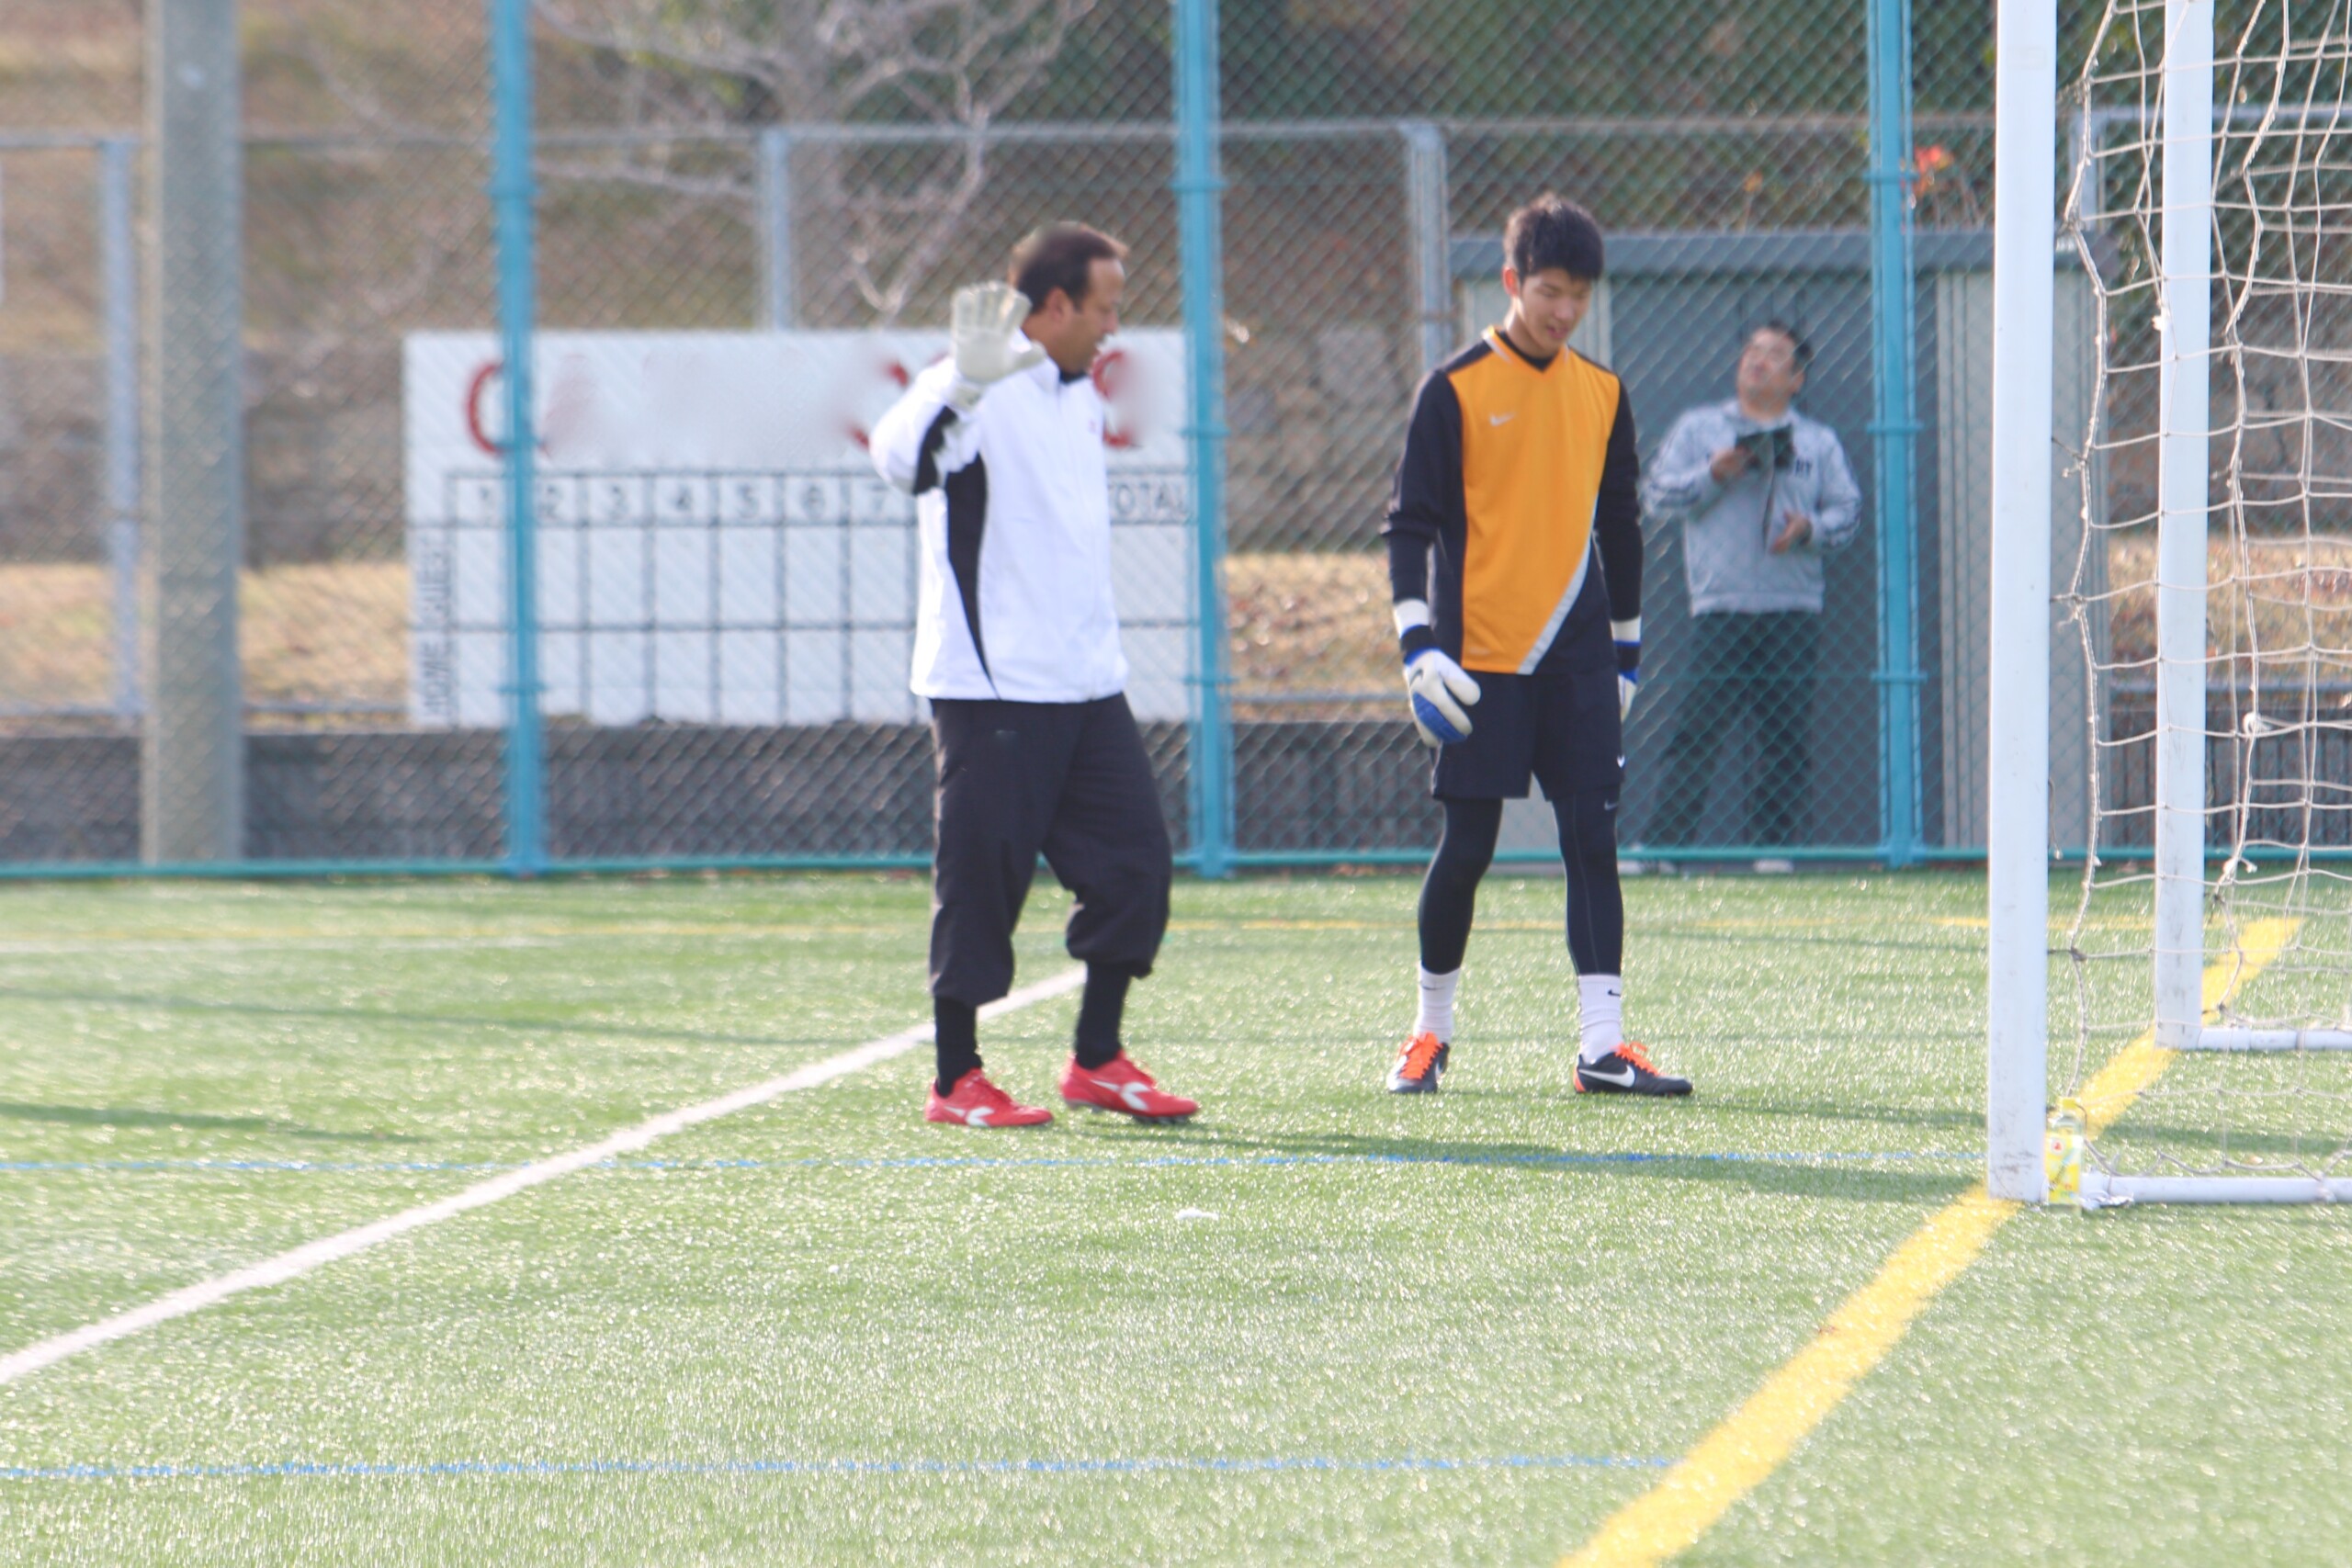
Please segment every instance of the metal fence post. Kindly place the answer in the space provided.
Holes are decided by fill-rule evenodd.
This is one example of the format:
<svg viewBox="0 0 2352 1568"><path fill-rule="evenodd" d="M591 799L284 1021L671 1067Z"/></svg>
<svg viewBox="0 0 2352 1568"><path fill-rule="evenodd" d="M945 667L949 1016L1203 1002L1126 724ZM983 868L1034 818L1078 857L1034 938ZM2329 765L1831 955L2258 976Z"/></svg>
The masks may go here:
<svg viewBox="0 0 2352 1568"><path fill-rule="evenodd" d="M141 617L152 703L142 732L141 852L152 864L241 859L243 844L243 745L237 616L244 497L241 89L236 0L149 0L147 17L148 205L154 233L146 256L153 349L145 356L151 534L141 564L147 614Z"/></svg>
<svg viewBox="0 0 2352 1568"><path fill-rule="evenodd" d="M1233 775L1223 585L1225 452L1221 194L1223 187L1217 144L1219 97L1216 0L1175 0L1176 193L1191 401L1190 426L1196 543L1197 688L1191 738L1192 835L1199 873L1207 878L1229 875L1234 835Z"/></svg>
<svg viewBox="0 0 2352 1568"><path fill-rule="evenodd" d="M1446 141L1440 126L1428 121L1407 121L1398 127L1406 148L1408 220L1418 306L1420 367L1425 376L1445 362L1453 345L1456 333L1451 257L1450 197Z"/></svg>
<svg viewBox="0 0 2352 1568"><path fill-rule="evenodd" d="M497 284L507 410L504 463L509 611L509 731L506 745L508 870L516 876L533 875L547 865L542 747L537 640L533 396L535 189L532 168L532 109L527 0L491 0L495 146L489 191L495 210Z"/></svg>
<svg viewBox="0 0 2352 1568"><path fill-rule="evenodd" d="M786 330L797 324L791 164L792 136L786 126L769 126L761 132L758 143L756 183L761 273L760 326L770 331Z"/></svg>
<svg viewBox="0 0 2352 1568"><path fill-rule="evenodd" d="M140 441L137 258L133 238L133 179L138 142L127 138L108 138L100 143L97 225L101 255L105 363L104 460L107 550L112 586L113 650L112 710L126 723L135 718L141 708L139 572Z"/></svg>
<svg viewBox="0 0 2352 1568"><path fill-rule="evenodd" d="M1913 467L1917 427L1913 418L1915 309L1910 239L1911 103L1910 0L1873 0L1870 9L1871 215L1876 512L1879 524L1879 684L1881 715L1881 818L1885 863L1897 867L1912 863L1918 855L1918 671L1915 632L1916 555Z"/></svg>

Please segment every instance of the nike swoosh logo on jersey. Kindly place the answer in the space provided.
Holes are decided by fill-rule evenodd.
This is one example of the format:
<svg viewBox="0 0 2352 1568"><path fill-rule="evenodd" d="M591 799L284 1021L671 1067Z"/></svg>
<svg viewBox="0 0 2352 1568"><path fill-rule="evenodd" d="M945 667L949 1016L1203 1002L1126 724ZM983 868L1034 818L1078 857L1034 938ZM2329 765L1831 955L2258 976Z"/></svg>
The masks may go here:
<svg viewBox="0 0 2352 1568"><path fill-rule="evenodd" d="M1634 1083L1636 1076L1635 1069L1630 1066L1623 1068L1621 1075L1600 1071L1597 1065L1587 1064L1580 1070L1586 1077L1601 1082L1613 1084L1623 1087L1630 1087Z"/></svg>
<svg viewBox="0 0 2352 1568"><path fill-rule="evenodd" d="M1489 414L1489 421L1490 426L1498 426L1515 418L1515 412L1499 414Z"/></svg>

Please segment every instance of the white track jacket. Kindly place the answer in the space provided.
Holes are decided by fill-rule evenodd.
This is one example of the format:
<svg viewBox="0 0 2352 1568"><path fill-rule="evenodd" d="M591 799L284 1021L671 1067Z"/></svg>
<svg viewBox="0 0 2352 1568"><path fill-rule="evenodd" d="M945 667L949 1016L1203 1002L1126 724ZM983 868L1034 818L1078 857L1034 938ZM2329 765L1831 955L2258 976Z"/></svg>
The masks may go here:
<svg viewBox="0 0 2352 1568"><path fill-rule="evenodd" d="M1050 359L991 385L969 415L947 400L956 376L945 360L922 372L872 431L870 455L884 480L916 496L922 558L910 688L922 697L1072 704L1122 693L1128 678L1113 597L1110 506L1103 442L1104 406L1091 378L1066 378Z"/></svg>

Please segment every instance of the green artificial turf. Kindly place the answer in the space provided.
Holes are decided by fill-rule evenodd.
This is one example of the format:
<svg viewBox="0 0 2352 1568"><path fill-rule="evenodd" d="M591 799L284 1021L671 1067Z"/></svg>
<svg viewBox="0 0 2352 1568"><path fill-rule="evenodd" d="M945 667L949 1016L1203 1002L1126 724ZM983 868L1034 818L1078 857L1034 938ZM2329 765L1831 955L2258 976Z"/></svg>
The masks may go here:
<svg viewBox="0 0 2352 1568"><path fill-rule="evenodd" d="M1939 875L1629 882L1628 1025L1700 1090L1689 1103L1598 1101L1568 1093L1574 987L1558 931L1559 882L1495 878L1483 893L1445 1094L1390 1098L1378 1080L1410 1014L1413 883L1392 875L1183 884L1163 963L1130 1004L1133 1053L1205 1110L1179 1128L1075 1113L1035 1132L976 1133L922 1122L924 1051L723 1120L0 1386L0 1561L37 1562L1550 1562L1738 1404L1982 1165L1982 882ZM835 876L334 886L18 886L0 901L0 1353L922 1020L927 890L918 878ZM1692 1553L1702 1562L2328 1562L2352 1532L2346 1428L2352 1235L2332 1211L2021 1215L1821 1429ZM1076 1004L1067 997L983 1027L991 1074L1024 1098L1049 1100ZM1024 980L1057 972L1059 894L1036 900L1021 940Z"/></svg>

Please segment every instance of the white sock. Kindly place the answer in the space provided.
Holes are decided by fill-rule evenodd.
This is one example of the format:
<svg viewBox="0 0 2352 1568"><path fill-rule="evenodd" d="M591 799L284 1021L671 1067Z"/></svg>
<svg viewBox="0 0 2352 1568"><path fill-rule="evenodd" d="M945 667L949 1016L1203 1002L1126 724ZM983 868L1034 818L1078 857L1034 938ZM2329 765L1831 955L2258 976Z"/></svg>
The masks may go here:
<svg viewBox="0 0 2352 1568"><path fill-rule="evenodd" d="M1453 1031L1453 1015L1456 992L1462 973L1460 969L1443 975L1434 974L1417 965L1419 1004L1414 1033L1432 1032L1441 1043L1450 1043Z"/></svg>
<svg viewBox="0 0 2352 1568"><path fill-rule="evenodd" d="M1580 1060L1589 1063L1599 1062L1615 1051L1623 1043L1622 978L1616 975L1578 976L1580 1011Z"/></svg>

